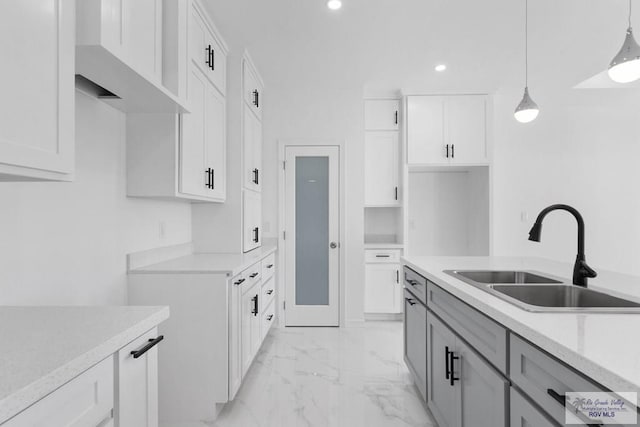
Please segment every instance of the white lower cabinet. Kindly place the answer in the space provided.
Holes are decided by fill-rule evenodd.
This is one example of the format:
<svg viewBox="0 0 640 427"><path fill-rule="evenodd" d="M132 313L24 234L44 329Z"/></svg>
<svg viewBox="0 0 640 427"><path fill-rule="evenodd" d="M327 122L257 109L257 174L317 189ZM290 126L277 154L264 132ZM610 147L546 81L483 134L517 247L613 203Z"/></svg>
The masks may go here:
<svg viewBox="0 0 640 427"><path fill-rule="evenodd" d="M116 427L158 427L158 348L155 344L163 340L158 336L157 329L153 329L121 349L116 356L116 374L118 381L118 386L116 390L115 423Z"/></svg>
<svg viewBox="0 0 640 427"><path fill-rule="evenodd" d="M428 405L440 427L461 427L465 426L484 427L502 427L508 425L506 404L509 391L509 382L435 316L427 317L427 343L428 355L427 359Z"/></svg>
<svg viewBox="0 0 640 427"><path fill-rule="evenodd" d="M395 314L402 313L403 304L402 287L400 278L401 274L401 265L399 264L400 254L400 250L396 249L365 250L365 301L364 301L365 313L388 314Z"/></svg>
<svg viewBox="0 0 640 427"><path fill-rule="evenodd" d="M258 350L261 343L261 336L260 332L261 322L259 307L260 297L260 287L259 283L255 283L242 291L241 338L242 353L241 354L243 376L245 375L251 365L252 361Z"/></svg>
<svg viewBox="0 0 640 427"><path fill-rule="evenodd" d="M113 355L89 369L5 423L3 427L65 426L70 427L102 426L112 418L112 410L114 406L114 366Z"/></svg>

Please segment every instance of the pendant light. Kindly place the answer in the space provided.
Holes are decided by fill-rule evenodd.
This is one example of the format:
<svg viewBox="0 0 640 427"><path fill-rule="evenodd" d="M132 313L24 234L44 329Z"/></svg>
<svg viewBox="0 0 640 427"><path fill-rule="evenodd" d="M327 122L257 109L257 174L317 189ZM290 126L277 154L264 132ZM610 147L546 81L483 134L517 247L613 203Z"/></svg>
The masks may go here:
<svg viewBox="0 0 640 427"><path fill-rule="evenodd" d="M535 120L539 113L539 109L536 103L530 97L528 89L528 0L525 0L525 86L523 98L516 108L514 114L516 120L522 123L527 123Z"/></svg>
<svg viewBox="0 0 640 427"><path fill-rule="evenodd" d="M629 9L628 26L624 42L620 50L610 63L608 73L610 78L614 81L620 83L628 83L640 79L640 48L633 35L631 24L631 17L632 5L631 0L629 0Z"/></svg>

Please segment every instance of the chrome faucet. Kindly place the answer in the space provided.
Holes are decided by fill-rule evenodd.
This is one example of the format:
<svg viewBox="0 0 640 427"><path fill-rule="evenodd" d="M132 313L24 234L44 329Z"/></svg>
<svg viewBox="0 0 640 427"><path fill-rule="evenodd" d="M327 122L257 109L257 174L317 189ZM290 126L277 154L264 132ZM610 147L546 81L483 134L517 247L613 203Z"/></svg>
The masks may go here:
<svg viewBox="0 0 640 427"><path fill-rule="evenodd" d="M598 273L586 264L585 255L585 226L584 221L580 213L574 208L568 205L560 204L556 204L548 207L541 211L529 233L529 241L540 242L540 238L542 226L542 222L547 214L555 210L564 210L572 214L575 218L578 224L578 252L574 266L573 275L573 284L582 287L587 287L588 278L595 278Z"/></svg>

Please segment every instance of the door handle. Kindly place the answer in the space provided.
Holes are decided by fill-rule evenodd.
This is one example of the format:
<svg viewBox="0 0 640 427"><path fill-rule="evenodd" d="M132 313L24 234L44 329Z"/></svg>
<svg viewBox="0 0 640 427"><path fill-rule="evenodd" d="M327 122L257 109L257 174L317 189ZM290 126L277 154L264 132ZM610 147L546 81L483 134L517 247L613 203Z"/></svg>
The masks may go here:
<svg viewBox="0 0 640 427"><path fill-rule="evenodd" d="M331 242L330 244L330 248L332 249L336 249L338 246L339 245L335 242Z"/></svg>

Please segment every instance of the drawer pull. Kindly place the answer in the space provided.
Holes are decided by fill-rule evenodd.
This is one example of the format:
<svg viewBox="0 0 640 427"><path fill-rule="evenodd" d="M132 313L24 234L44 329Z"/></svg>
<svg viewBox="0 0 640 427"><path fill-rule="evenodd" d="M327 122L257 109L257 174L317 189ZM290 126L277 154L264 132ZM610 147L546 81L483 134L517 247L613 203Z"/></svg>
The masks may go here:
<svg viewBox="0 0 640 427"><path fill-rule="evenodd" d="M268 266L267 264L267 269L270 269L274 267L274 264L269 264Z"/></svg>
<svg viewBox="0 0 640 427"><path fill-rule="evenodd" d="M410 298L405 298L406 301L412 306L416 304L415 300L414 300Z"/></svg>
<svg viewBox="0 0 640 427"><path fill-rule="evenodd" d="M417 281L413 280L407 280L407 281L411 286L415 286L414 287L419 285L419 283Z"/></svg>
<svg viewBox="0 0 640 427"><path fill-rule="evenodd" d="M391 256L389 255L376 255L376 258L388 258Z"/></svg>
<svg viewBox="0 0 640 427"><path fill-rule="evenodd" d="M258 276L260 274L257 272L255 273L254 273L249 276L250 278L254 278Z"/></svg>
<svg viewBox="0 0 640 427"><path fill-rule="evenodd" d="M244 279L237 280L239 281L234 282L234 285L239 285L243 283L243 281L244 283L246 279L242 278Z"/></svg>
<svg viewBox="0 0 640 427"><path fill-rule="evenodd" d="M266 292L267 295L271 295L273 293L273 289L271 289Z"/></svg>
<svg viewBox="0 0 640 427"><path fill-rule="evenodd" d="M550 388L548 389L547 390L547 394L550 396L560 404L561 406L566 407L566 396L558 393L554 390ZM586 424L586 426L591 427L598 427L604 425L601 423L589 423L591 424ZM579 412L577 410L573 412L578 416L579 416ZM581 418L583 417L578 417Z"/></svg>
<svg viewBox="0 0 640 427"><path fill-rule="evenodd" d="M267 320L270 321L271 321L274 316L272 313L271 315L267 316Z"/></svg>
<svg viewBox="0 0 640 427"><path fill-rule="evenodd" d="M147 344L138 350L131 351L130 353L133 357L135 359L139 358L159 343L164 339L164 335L161 335L154 339L149 339Z"/></svg>

